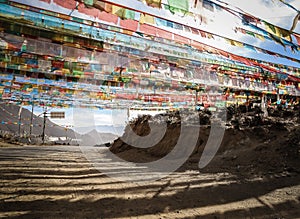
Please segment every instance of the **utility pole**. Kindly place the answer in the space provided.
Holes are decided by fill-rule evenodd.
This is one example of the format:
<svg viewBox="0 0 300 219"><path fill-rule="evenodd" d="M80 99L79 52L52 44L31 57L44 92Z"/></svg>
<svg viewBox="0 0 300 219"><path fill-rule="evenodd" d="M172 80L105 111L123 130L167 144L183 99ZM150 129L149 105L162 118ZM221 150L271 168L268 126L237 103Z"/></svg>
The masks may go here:
<svg viewBox="0 0 300 219"><path fill-rule="evenodd" d="M47 112L47 109L45 109L44 113L43 111L44 117L43 125L42 138L42 144L46 143L45 142L45 132L46 122L47 114L46 116Z"/></svg>
<svg viewBox="0 0 300 219"><path fill-rule="evenodd" d="M68 141L68 130L67 126L65 126L66 138L66 144Z"/></svg>
<svg viewBox="0 0 300 219"><path fill-rule="evenodd" d="M130 106L128 106L127 111L127 120L129 123L130 117Z"/></svg>
<svg viewBox="0 0 300 219"><path fill-rule="evenodd" d="M263 117L267 117L268 115L267 107L266 100L266 95L264 94L262 94L261 103L261 108L263 112Z"/></svg>
<svg viewBox="0 0 300 219"><path fill-rule="evenodd" d="M34 100L32 100L32 104L31 117L30 124L29 137L31 137L32 133L33 123L33 119L34 105Z"/></svg>
<svg viewBox="0 0 300 219"><path fill-rule="evenodd" d="M9 92L11 95L12 91L12 88L15 81L15 75L13 75L13 80L12 78L11 83L9 88Z"/></svg>
<svg viewBox="0 0 300 219"><path fill-rule="evenodd" d="M199 90L195 89L195 105L197 108L198 100L198 91Z"/></svg>
<svg viewBox="0 0 300 219"><path fill-rule="evenodd" d="M20 138L21 136L21 118L22 108L22 104L19 109L18 118L18 134Z"/></svg>
<svg viewBox="0 0 300 219"><path fill-rule="evenodd" d="M20 138L21 136L21 127L22 115L23 101L23 97L22 100L20 101L22 101L19 109L18 116L18 132Z"/></svg>

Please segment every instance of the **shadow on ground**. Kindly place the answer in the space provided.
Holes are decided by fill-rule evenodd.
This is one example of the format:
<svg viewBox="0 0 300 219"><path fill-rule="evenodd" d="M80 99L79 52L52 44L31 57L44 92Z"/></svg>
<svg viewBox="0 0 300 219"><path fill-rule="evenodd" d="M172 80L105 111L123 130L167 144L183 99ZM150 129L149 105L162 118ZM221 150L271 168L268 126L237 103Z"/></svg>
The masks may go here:
<svg viewBox="0 0 300 219"><path fill-rule="evenodd" d="M200 173L195 171L177 172L161 180L144 184L118 182L95 170L85 158L78 147L54 147L26 147L0 148L0 172L1 176L0 203L1 216L14 218L109 218L130 217L177 218L277 218L295 218L300 217L300 196L299 191L300 175L285 175L267 176L259 179L247 180L240 179L235 175L228 173Z"/></svg>

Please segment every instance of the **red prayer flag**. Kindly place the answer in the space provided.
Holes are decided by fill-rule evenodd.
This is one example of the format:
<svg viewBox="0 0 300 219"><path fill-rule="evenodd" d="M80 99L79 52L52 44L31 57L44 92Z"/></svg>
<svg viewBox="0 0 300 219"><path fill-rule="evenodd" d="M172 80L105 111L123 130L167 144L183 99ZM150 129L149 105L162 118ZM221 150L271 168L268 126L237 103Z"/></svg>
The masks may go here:
<svg viewBox="0 0 300 219"><path fill-rule="evenodd" d="M120 26L128 30L135 31L137 31L138 27L138 21L132 20L120 20Z"/></svg>
<svg viewBox="0 0 300 219"><path fill-rule="evenodd" d="M300 35L299 35L295 33L294 34L295 39L296 38L298 45L300 45Z"/></svg>
<svg viewBox="0 0 300 219"><path fill-rule="evenodd" d="M51 0L41 0L39 1L45 2L50 4L51 2Z"/></svg>
<svg viewBox="0 0 300 219"><path fill-rule="evenodd" d="M199 42L192 40L191 42L191 46L195 48L200 51L204 51L203 44L202 44Z"/></svg>
<svg viewBox="0 0 300 219"><path fill-rule="evenodd" d="M118 16L110 13L104 12L100 12L98 17L99 17L100 20L113 23L117 24L118 20Z"/></svg>
<svg viewBox="0 0 300 219"><path fill-rule="evenodd" d="M227 58L229 57L229 56L228 52L221 50L219 50L218 53L223 56Z"/></svg>
<svg viewBox="0 0 300 219"><path fill-rule="evenodd" d="M64 1L60 0L54 0L54 1L56 4L65 8L71 9L75 9L76 7L76 1L74 0L62 0Z"/></svg>
<svg viewBox="0 0 300 219"><path fill-rule="evenodd" d="M206 33L203 31L199 30L201 37L206 38Z"/></svg>
<svg viewBox="0 0 300 219"><path fill-rule="evenodd" d="M142 32L142 33L154 36L156 36L156 33L157 27L152 26L147 24L140 24L140 32Z"/></svg>
<svg viewBox="0 0 300 219"><path fill-rule="evenodd" d="M167 39L172 40L172 33L164 30L162 29L157 28L156 35L156 36Z"/></svg>
<svg viewBox="0 0 300 219"><path fill-rule="evenodd" d="M100 12L98 9L94 8L87 8L84 4L80 4L78 8L78 12L86 14L94 17L98 17L98 16Z"/></svg>
<svg viewBox="0 0 300 219"><path fill-rule="evenodd" d="M236 55L232 54L230 56L233 60L238 61L245 64L249 66L253 65L252 64L249 59Z"/></svg>
<svg viewBox="0 0 300 219"><path fill-rule="evenodd" d="M185 37L178 35L174 35L174 40L179 43L186 44L190 43L189 42L189 39Z"/></svg>

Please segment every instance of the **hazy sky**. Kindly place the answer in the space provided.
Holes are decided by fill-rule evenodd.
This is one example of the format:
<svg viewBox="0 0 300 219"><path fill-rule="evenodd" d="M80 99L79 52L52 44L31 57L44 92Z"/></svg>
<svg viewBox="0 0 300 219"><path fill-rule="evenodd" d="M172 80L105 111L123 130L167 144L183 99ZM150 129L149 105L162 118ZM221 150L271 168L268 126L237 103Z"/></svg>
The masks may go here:
<svg viewBox="0 0 300 219"><path fill-rule="evenodd" d="M278 0L253 0L249 1L241 0L223 0L223 1L240 8L245 11L262 19L286 29L290 29L293 20L296 16L297 12L284 4ZM300 11L300 0L285 0L285 2L293 6ZM295 32L300 33L300 23L299 21L296 27Z"/></svg>

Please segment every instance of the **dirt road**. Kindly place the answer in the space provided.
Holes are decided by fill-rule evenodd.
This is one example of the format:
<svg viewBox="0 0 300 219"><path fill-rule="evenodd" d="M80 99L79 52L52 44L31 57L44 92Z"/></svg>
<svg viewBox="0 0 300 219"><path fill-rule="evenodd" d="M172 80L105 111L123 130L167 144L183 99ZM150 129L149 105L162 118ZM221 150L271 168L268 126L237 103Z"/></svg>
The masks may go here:
<svg viewBox="0 0 300 219"><path fill-rule="evenodd" d="M300 218L300 175L269 175L265 177L250 179L241 179L237 176L230 173L204 173L194 170L176 172L158 181L146 183L142 185L137 183L120 182L108 177L94 168L84 156L79 147L67 146L12 146L0 148L0 217L20 218Z"/></svg>

